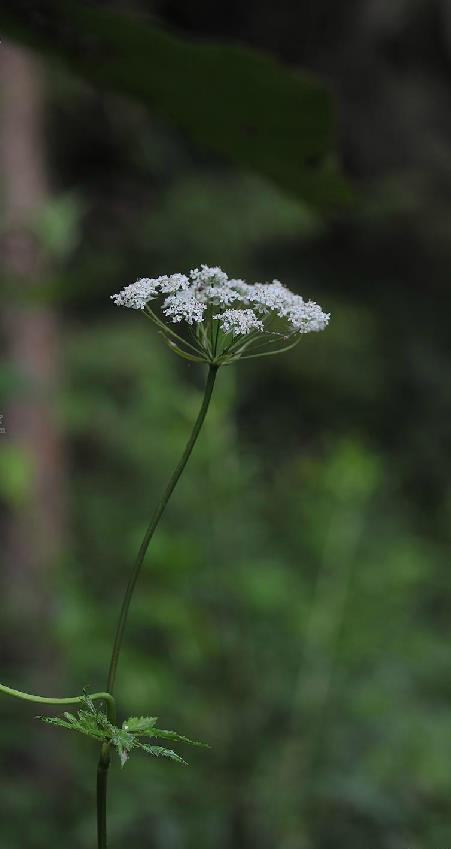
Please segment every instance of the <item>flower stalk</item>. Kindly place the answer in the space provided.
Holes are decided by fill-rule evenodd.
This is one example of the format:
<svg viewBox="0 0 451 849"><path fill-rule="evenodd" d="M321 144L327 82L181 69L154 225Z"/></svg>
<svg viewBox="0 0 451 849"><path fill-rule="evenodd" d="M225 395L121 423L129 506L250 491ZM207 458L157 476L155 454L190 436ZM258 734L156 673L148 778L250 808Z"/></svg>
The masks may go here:
<svg viewBox="0 0 451 849"><path fill-rule="evenodd" d="M167 505L193 450L206 416L209 406L218 370L218 364L210 364L202 403L189 438L180 459L171 476L149 523L131 571L125 592L116 629L110 663L107 682L107 690L111 697L114 690L119 659L131 601L149 545ZM110 761L110 745L103 743L101 748L97 772L97 805L98 849L107 849L107 808L106 803L107 795L108 773Z"/></svg>
<svg viewBox="0 0 451 849"><path fill-rule="evenodd" d="M164 511L191 454L200 432L208 410L218 370L218 365L210 364L202 403L191 433L180 459L171 476L149 523L129 577L116 629L107 682L107 692L113 693L116 679L117 667L131 600L148 547Z"/></svg>

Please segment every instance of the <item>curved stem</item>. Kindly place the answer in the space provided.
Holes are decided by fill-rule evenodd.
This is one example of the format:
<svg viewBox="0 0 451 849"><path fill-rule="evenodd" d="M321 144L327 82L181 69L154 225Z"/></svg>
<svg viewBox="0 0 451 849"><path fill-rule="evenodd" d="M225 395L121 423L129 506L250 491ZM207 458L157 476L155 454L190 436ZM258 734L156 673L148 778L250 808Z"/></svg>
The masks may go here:
<svg viewBox="0 0 451 849"><path fill-rule="evenodd" d="M173 491L181 475L190 456L205 418L209 406L218 368L216 364L210 364L202 404L188 441L181 457L165 489L149 523L129 577L117 625L110 664L107 685L107 690L111 694L114 688L118 662L130 604L135 586L150 542Z"/></svg>
<svg viewBox="0 0 451 849"><path fill-rule="evenodd" d="M107 687L108 693L114 701L112 694L115 683L118 662L132 597L148 547L172 493L180 477L191 454L206 416L210 402L219 365L210 364L202 404L185 448L181 457L170 479L152 516L131 571L122 604L115 635L108 676ZM101 746L97 772L97 817L98 849L107 849L107 815L106 808L108 773L110 761L110 745L106 743Z"/></svg>
<svg viewBox="0 0 451 849"><path fill-rule="evenodd" d="M0 684L0 692L10 696L24 700L42 704L52 704L59 705L79 704L83 702L83 696L66 697L62 698L52 697L44 697L33 694L26 693L9 687L5 685ZM115 700L112 694L108 692L97 692L99 693L87 694L92 701L101 700L105 702L107 709L108 720L114 724L116 717L116 711Z"/></svg>

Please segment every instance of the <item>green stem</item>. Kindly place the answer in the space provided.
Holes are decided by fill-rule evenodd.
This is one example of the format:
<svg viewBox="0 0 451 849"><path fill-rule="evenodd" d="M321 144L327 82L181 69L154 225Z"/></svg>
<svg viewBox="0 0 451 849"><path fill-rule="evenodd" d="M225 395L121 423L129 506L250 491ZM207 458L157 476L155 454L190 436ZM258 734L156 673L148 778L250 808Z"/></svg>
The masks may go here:
<svg viewBox="0 0 451 849"><path fill-rule="evenodd" d="M101 747L99 760L97 770L97 827L98 849L107 849L107 812L106 807L107 795L108 773L110 762L110 745L104 742Z"/></svg>
<svg viewBox="0 0 451 849"><path fill-rule="evenodd" d="M210 402L219 365L210 364L203 400L200 409L184 451L171 477L153 514L145 534L129 577L116 629L108 676L107 687L108 693L113 694L119 658L130 605L133 594L148 547L173 491L180 477L191 454L206 416ZM98 849L107 849L107 819L106 808L108 773L110 758L110 745L106 743L101 748L97 772L97 813Z"/></svg>
<svg viewBox="0 0 451 849"><path fill-rule="evenodd" d="M83 702L84 697L80 696L60 698L52 697L44 697L23 692L4 685L0 684L0 692L10 696L24 700L42 704L58 704L62 705L79 704ZM107 692L101 692L86 695L92 700L103 700L106 704L108 718L110 722L114 723L116 717L115 700L111 693Z"/></svg>
<svg viewBox="0 0 451 849"><path fill-rule="evenodd" d="M218 365L210 364L203 400L198 415L183 453L166 487L149 523L132 569L130 575L124 597L117 625L110 664L107 685L107 691L113 694L118 662L120 653L131 600L148 547L172 493L182 473L194 447L206 415L211 398L218 369Z"/></svg>

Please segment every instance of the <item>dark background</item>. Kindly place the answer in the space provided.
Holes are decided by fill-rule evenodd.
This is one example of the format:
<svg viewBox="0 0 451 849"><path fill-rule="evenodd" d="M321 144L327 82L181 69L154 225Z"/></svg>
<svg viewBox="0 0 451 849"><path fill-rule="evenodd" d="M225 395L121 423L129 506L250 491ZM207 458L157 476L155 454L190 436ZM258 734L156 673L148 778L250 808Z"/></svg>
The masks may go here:
<svg viewBox="0 0 451 849"><path fill-rule="evenodd" d="M175 463L200 403L203 369L174 358L139 314L115 309L108 296L137 277L184 271L205 261L249 280L279 279L333 314L326 333L308 335L292 353L223 369L205 431L154 541L133 603L117 689L121 714L159 714L162 725L207 741L212 749L187 752L190 769L135 756L123 770L115 763L111 778L111 845L173 849L446 849L451 823L450 413L451 109L451 4L445 0L269 3L114 3L127 20L148 20L197 45L234 45L267 52L288 68L316 74L333 94L337 126L331 157L352 188L320 202L298 189L296 154L284 162L240 162L209 142L218 110L205 110L194 134L166 113L131 95L145 64L130 67L127 90L79 75L76 65L86 50L99 68L115 64L92 34L54 25L58 14L19 2L20 28L13 31L6 2L0 60L2 323L0 482L2 552L0 638L1 681L26 690L57 695L103 688L118 605L131 561L158 493ZM93 847L96 746L33 721L35 706L3 698L0 702L0 847ZM76 56L72 68L48 58L48 49ZM193 110L198 95L187 73L185 101ZM237 72L233 61L223 62L224 86ZM34 53L22 45L37 38ZM268 90L268 112L277 105ZM233 97L241 99L238 74Z"/></svg>

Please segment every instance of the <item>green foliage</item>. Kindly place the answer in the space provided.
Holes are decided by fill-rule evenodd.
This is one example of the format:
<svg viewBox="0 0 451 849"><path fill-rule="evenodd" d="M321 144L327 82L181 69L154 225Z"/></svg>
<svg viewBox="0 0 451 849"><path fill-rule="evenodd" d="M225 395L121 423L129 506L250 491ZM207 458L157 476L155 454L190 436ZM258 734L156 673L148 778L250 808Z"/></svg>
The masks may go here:
<svg viewBox="0 0 451 849"><path fill-rule="evenodd" d="M32 483L33 473L32 464L30 458L25 451L21 449L19 445L15 445L11 440L2 451L0 455L0 497L9 505L19 506L25 504L28 497ZM4 435L0 435L4 439Z"/></svg>
<svg viewBox="0 0 451 849"><path fill-rule="evenodd" d="M174 731L161 729L156 727L157 717L130 717L124 721L122 728L125 730L138 737L155 737L161 739L169 739L195 746L206 747L206 744L192 740Z"/></svg>
<svg viewBox="0 0 451 849"><path fill-rule="evenodd" d="M41 0L39 13L40 29L30 27L28 4L22 0L4 3L0 19L5 32L61 60L69 67L88 79L109 89L134 97L175 126L180 128L202 147L206 146L272 179L286 190L319 207L340 206L350 199L350 190L334 162L335 126L331 97L324 84L309 74L293 73L267 55L241 47L189 42L166 32L154 23L103 8L65 0L57 6ZM111 57L109 61L98 62L99 54ZM89 31L89 47L84 41Z"/></svg>
<svg viewBox="0 0 451 849"><path fill-rule="evenodd" d="M126 763L132 750L137 749L156 757L166 758L177 762L186 765L186 761L173 750L157 745L142 743L141 737L161 739L169 739L195 746L201 746L206 745L197 741L193 741L175 732L157 728L155 724L157 717L130 717L119 727L110 722L105 712L98 708L88 695L84 695L82 699L82 707L74 714L68 711L64 712L63 717L51 717L44 715L37 717L46 724L56 727L60 727L80 733L102 743L110 744L117 751L122 767Z"/></svg>
<svg viewBox="0 0 451 849"><path fill-rule="evenodd" d="M43 250L54 259L60 260L75 250L79 239L79 223L84 209L78 198L71 195L64 195L52 198L39 211L31 223L33 231L36 235Z"/></svg>

